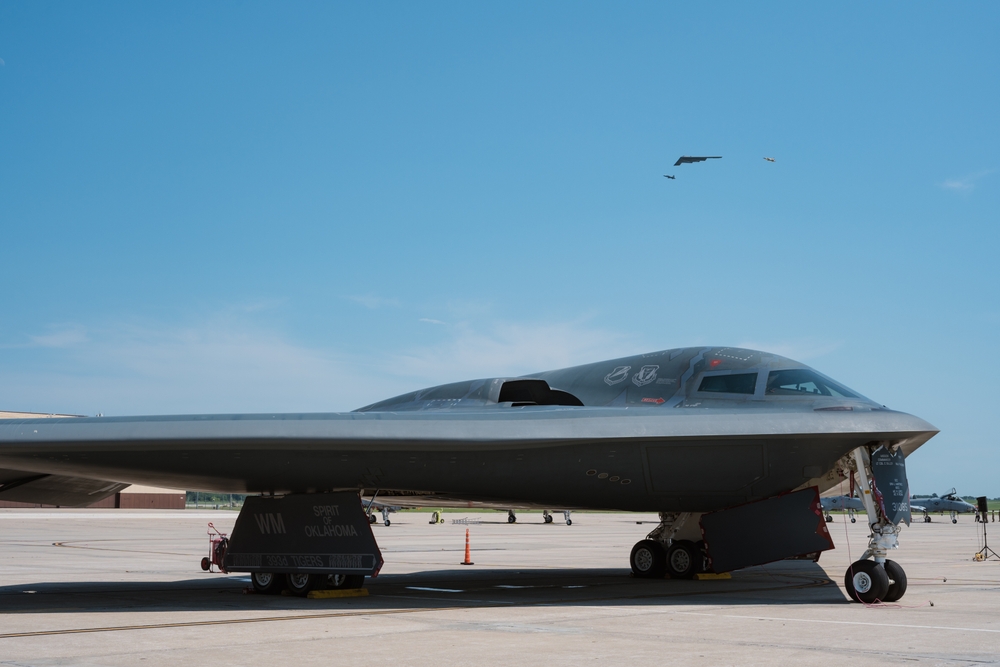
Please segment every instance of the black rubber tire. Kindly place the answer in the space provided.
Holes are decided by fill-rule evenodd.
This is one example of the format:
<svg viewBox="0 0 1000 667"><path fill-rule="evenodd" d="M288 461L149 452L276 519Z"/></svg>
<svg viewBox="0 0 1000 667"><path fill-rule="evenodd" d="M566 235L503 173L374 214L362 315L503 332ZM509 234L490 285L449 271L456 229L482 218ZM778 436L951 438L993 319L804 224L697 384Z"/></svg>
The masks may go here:
<svg viewBox="0 0 1000 667"><path fill-rule="evenodd" d="M327 580L326 587L333 590L356 589L363 587L365 575L342 575L328 575Z"/></svg>
<svg viewBox="0 0 1000 667"><path fill-rule="evenodd" d="M322 579L326 578L319 575L311 574L291 573L286 575L285 582L287 590L294 595L302 597L307 596L310 591L318 587Z"/></svg>
<svg viewBox="0 0 1000 667"><path fill-rule="evenodd" d="M543 518L544 523L549 524L553 522L553 519L551 515L544 515Z"/></svg>
<svg viewBox="0 0 1000 667"><path fill-rule="evenodd" d="M570 519L566 519L566 525L568 526L572 525L572 520Z"/></svg>
<svg viewBox="0 0 1000 667"><path fill-rule="evenodd" d="M666 553L661 543L653 540L642 540L634 545L630 555L630 566L635 577L648 579L663 578L666 570Z"/></svg>
<svg viewBox="0 0 1000 667"><path fill-rule="evenodd" d="M513 514L508 514L507 521L507 522L512 524L516 522L516 516Z"/></svg>
<svg viewBox="0 0 1000 667"><path fill-rule="evenodd" d="M952 523L955 524L957 524L957 518L953 518L955 519L952 519Z"/></svg>
<svg viewBox="0 0 1000 667"><path fill-rule="evenodd" d="M871 560L861 560L852 564L845 573L845 586L849 598L854 601L870 604L885 600L889 590L889 578L884 568ZM857 589L863 586L863 590Z"/></svg>
<svg viewBox="0 0 1000 667"><path fill-rule="evenodd" d="M906 591L907 587L907 580L906 575L902 567L894 561L886 559L884 569L890 581L889 588L883 601L888 602L895 602L902 598Z"/></svg>
<svg viewBox="0 0 1000 667"><path fill-rule="evenodd" d="M385 519L384 524L387 528L388 527L391 525L391 521L389 519Z"/></svg>
<svg viewBox="0 0 1000 667"><path fill-rule="evenodd" d="M370 514L372 515L369 515L369 524L373 524L377 523L377 518L374 514Z"/></svg>
<svg viewBox="0 0 1000 667"><path fill-rule="evenodd" d="M830 515L826 515L825 519L827 523L832 523L834 520L832 516Z"/></svg>
<svg viewBox="0 0 1000 667"><path fill-rule="evenodd" d="M281 593L285 585L285 578L283 575L268 573L251 573L251 582L255 592L261 594L276 595Z"/></svg>
<svg viewBox="0 0 1000 667"><path fill-rule="evenodd" d="M203 571L208 571L211 567L211 560L207 557L203 557L200 564Z"/></svg>
<svg viewBox="0 0 1000 667"><path fill-rule="evenodd" d="M856 523L856 518L853 518L853 516L850 520L851 523Z"/></svg>
<svg viewBox="0 0 1000 667"><path fill-rule="evenodd" d="M686 540L675 540L666 551L666 572L671 578L682 579L690 579L702 569L701 564L703 557L699 550L693 542Z"/></svg>
<svg viewBox="0 0 1000 667"><path fill-rule="evenodd" d="M924 518L924 522L927 523L931 523L931 517L929 516L925 516Z"/></svg>

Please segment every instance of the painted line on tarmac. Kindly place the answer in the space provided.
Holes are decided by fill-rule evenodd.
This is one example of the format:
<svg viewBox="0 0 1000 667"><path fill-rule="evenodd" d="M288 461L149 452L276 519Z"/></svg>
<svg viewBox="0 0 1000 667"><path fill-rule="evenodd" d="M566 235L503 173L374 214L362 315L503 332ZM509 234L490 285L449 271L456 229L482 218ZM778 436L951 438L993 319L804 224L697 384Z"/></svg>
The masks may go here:
<svg viewBox="0 0 1000 667"><path fill-rule="evenodd" d="M869 626L876 626L880 628L891 627L910 629L927 629L971 632L1000 633L1000 629L990 629L967 627L941 626L857 621L846 621L818 619L784 618L759 616L724 614L712 614L700 612L666 611L661 613L740 619L749 620L760 620L790 622L827 624Z"/></svg>
<svg viewBox="0 0 1000 667"><path fill-rule="evenodd" d="M152 624L82 628L0 634L0 639L109 632L139 630L147 630L226 625L284 621L321 619L373 615L377 616L397 614L468 609L468 606L453 606L403 610L377 610L323 613L251 618L229 619Z"/></svg>
<svg viewBox="0 0 1000 667"><path fill-rule="evenodd" d="M560 601L488 602L484 603L473 600L465 600L474 603L412 609L372 610L340 611L336 612L250 618L224 619L168 623L97 627L8 633L0 634L0 640L8 639L93 633L197 627L349 617L390 615L415 613L468 610L495 608L562 606L593 602L612 602L623 599L640 600L725 594L739 594L810 588L829 585L831 581L824 579L814 579L807 583L780 586L750 588L733 591L716 590L710 591L685 591L624 596L605 597L597 596ZM390 595L370 596L369 600L385 597L403 597ZM751 616L732 616L736 618L763 618ZM407 596L408 600L429 598ZM671 611L662 613L689 613L696 613ZM761 619L766 620L797 620L793 619ZM870 623L853 623L860 625L873 625ZM930 626L911 626L916 627L934 627ZM715 616L711 614L700 615Z"/></svg>

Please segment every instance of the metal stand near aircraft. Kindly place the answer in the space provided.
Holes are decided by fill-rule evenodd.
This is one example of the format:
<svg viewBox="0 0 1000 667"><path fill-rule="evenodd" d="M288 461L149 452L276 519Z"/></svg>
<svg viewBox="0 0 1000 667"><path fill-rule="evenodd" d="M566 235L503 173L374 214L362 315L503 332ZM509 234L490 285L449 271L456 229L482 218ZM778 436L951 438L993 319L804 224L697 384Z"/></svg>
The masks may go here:
<svg viewBox="0 0 1000 667"><path fill-rule="evenodd" d="M661 524L632 549L630 564L635 577L690 577L702 570L722 572L833 548L818 496L854 473L872 532L865 556L849 568L845 582L851 598L867 601L898 599L905 590L905 574L886 554L896 547L900 521L910 521L904 459L938 431L922 419L881 406L804 365L776 355L739 348L698 347L663 351L514 378L501 377L460 382L417 391L347 413L223 415L15 420L0 424L0 499L74 506L92 503L131 483L249 494L222 560L227 571L248 572L260 592L279 592L284 586L299 594L330 580L355 587L383 564L359 495L379 490L378 502L387 506L474 506L659 511Z"/></svg>

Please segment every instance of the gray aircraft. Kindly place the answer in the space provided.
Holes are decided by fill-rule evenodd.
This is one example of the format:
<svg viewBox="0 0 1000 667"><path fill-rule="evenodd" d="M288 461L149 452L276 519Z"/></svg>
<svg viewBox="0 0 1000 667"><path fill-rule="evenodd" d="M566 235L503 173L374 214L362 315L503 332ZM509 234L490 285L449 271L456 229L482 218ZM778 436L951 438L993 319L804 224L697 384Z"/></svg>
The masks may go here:
<svg viewBox="0 0 1000 667"><path fill-rule="evenodd" d="M912 509L923 513L923 521L927 523L931 522L930 512L949 512L952 523L957 523L957 514L964 513L977 513L978 507L963 500L956 495L957 489L953 488L940 497L917 498L911 505Z"/></svg>
<svg viewBox="0 0 1000 667"><path fill-rule="evenodd" d="M689 164L706 161L710 159L721 159L723 156L680 156L673 166L679 166L683 164Z"/></svg>
<svg viewBox="0 0 1000 667"><path fill-rule="evenodd" d="M859 498L844 495L821 498L821 504L827 522L832 522L833 518L830 512L834 510L847 511L851 523L856 523L855 513L865 511L865 507L863 501Z"/></svg>
<svg viewBox="0 0 1000 667"><path fill-rule="evenodd" d="M378 502L390 506L487 506L660 512L660 525L632 549L630 563L635 576L687 578L703 570L721 572L834 548L821 513L819 495L854 473L864 496L872 534L867 553L848 570L844 580L851 598L867 601L898 599L906 590L901 568L885 556L896 545L899 521L910 521L906 497L873 504L871 497L889 497L889 488L906 489L903 459L938 432L918 417L888 409L802 364L774 354L732 347L698 347L662 351L513 378L499 377L453 383L408 393L346 413L201 415L10 420L0 424L0 499L70 506L88 505L132 483L250 495L237 521L226 560L229 571L249 572L257 590L273 593L285 586L300 595L318 578L351 571L350 582L376 575L382 561L378 550L352 557L342 541L316 556L321 540L374 539L349 522L369 523L358 495L378 493ZM306 525L292 556L273 556L302 533L293 522L314 511L327 525ZM269 541L264 557L250 535ZM902 472L902 482L885 476Z"/></svg>

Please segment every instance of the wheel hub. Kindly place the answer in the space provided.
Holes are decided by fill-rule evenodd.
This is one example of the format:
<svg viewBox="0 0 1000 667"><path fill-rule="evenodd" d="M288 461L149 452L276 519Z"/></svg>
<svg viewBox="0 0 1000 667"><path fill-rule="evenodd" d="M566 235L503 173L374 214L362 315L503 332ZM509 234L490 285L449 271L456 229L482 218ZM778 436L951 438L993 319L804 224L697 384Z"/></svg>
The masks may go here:
<svg viewBox="0 0 1000 667"><path fill-rule="evenodd" d="M641 549L636 552L635 558L635 562L638 569L643 572L649 571L653 564L653 554L647 549Z"/></svg>
<svg viewBox="0 0 1000 667"><path fill-rule="evenodd" d="M854 574L853 579L854 588L859 593L864 594L871 590L873 583L871 578L866 572L859 572Z"/></svg>
<svg viewBox="0 0 1000 667"><path fill-rule="evenodd" d="M676 549L671 556L671 565L676 572L685 572L691 567L691 559L689 554L683 549Z"/></svg>

